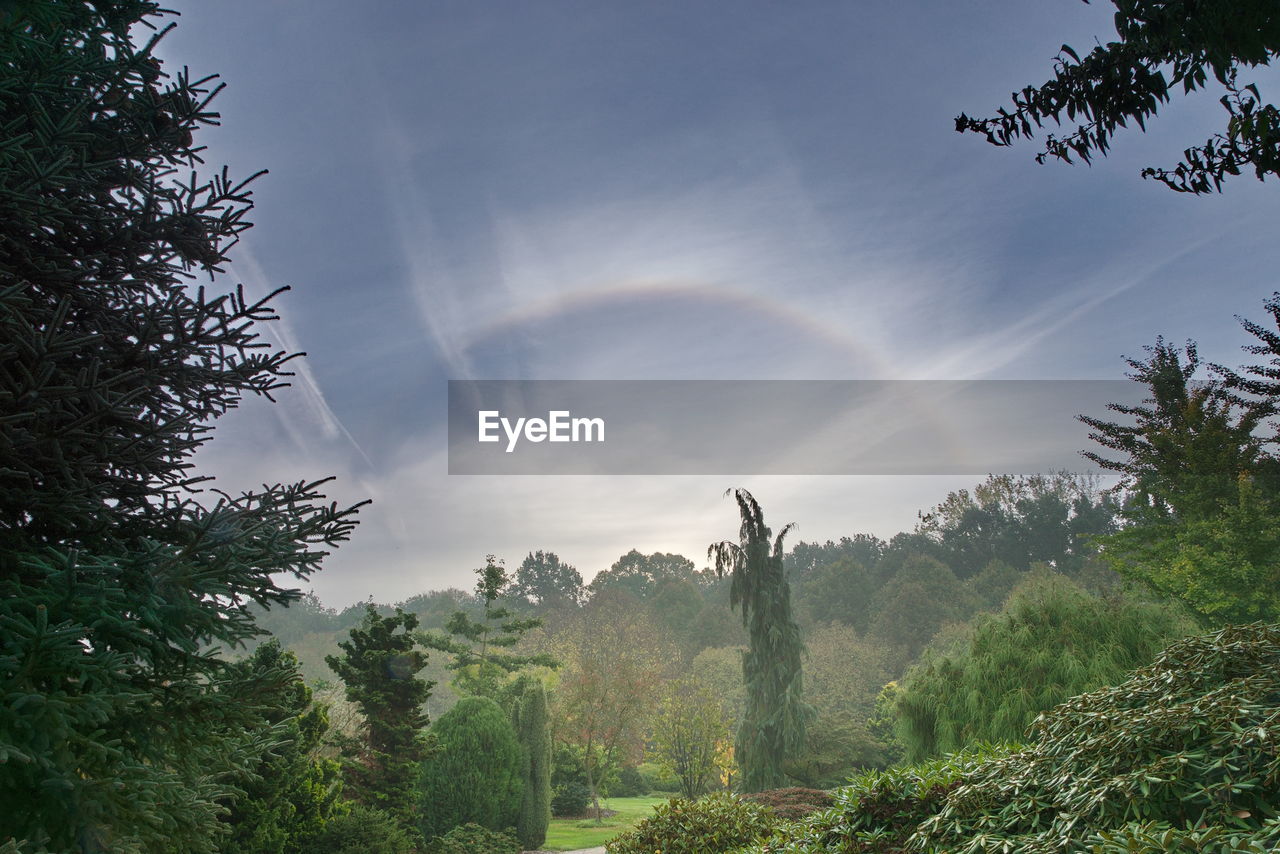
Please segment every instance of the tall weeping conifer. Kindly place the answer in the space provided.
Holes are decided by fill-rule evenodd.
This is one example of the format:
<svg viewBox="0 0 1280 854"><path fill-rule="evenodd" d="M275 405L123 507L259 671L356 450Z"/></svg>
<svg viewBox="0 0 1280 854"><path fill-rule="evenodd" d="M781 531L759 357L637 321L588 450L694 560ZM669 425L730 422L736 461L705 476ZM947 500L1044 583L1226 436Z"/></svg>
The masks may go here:
<svg viewBox="0 0 1280 854"><path fill-rule="evenodd" d="M708 548L708 556L720 576L730 573L730 606L741 607L742 618L749 635L749 647L742 660L747 701L736 738L735 753L741 771L740 786L743 791L756 792L787 785L784 763L803 749L807 724L814 713L804 701L801 657L804 651L799 628L791 614L790 593L783 565L783 540L793 525L787 524L773 540L771 531L764 523L762 509L747 490L732 490L742 516L739 542L723 541Z"/></svg>

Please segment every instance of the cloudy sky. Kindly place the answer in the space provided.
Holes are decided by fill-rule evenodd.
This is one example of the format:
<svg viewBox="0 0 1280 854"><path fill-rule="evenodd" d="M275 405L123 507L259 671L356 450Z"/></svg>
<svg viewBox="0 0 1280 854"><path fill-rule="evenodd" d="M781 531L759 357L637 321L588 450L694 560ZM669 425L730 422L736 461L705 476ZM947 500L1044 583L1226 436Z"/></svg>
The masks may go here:
<svg viewBox="0 0 1280 854"><path fill-rule="evenodd" d="M1260 317L1263 300L1280 287L1280 193L1245 176L1214 197L1182 197L1138 176L1143 165L1169 165L1223 123L1216 92L1173 101L1147 132L1121 135L1110 158L1091 167L1034 164L1035 144L1000 150L952 130L956 114L990 115L1016 87L1043 82L1062 42L1083 50L1114 35L1109 4L1056 0L852 0L845 2L550 0L387 2L180 1L178 25L161 50L169 65L223 76L222 127L204 132L208 162L242 175L264 167L254 221L223 284L258 291L291 284L267 337L309 355L293 387L276 406L254 403L226 418L200 460L229 489L334 474L337 500L373 499L353 540L330 558L313 587L328 604L398 600L426 589L471 585L470 571L492 552L516 566L528 550L553 549L589 577L631 548L681 552L701 563L708 542L737 534L727 486L752 488L773 525L797 521L796 539L822 540L865 531L887 537L914 524L917 513L975 477L448 476L445 383L453 379L1115 379L1155 336L1198 340L1206 357L1236 364L1244 337L1232 315ZM1254 77L1273 98L1279 81L1273 71Z"/></svg>

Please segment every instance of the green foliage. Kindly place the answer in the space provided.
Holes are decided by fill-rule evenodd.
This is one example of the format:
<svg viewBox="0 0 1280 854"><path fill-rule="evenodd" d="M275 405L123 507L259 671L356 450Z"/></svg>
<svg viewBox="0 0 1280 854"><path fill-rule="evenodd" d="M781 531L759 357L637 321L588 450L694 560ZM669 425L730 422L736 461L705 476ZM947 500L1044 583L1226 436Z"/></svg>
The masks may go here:
<svg viewBox="0 0 1280 854"><path fill-rule="evenodd" d="M270 707L265 720L287 739L270 753L264 753L253 770L254 777L244 785L244 793L233 800L229 813L221 818L231 831L220 843L220 850L240 854L293 854L302 850L304 839L321 827L335 814L340 787L338 764L332 760L313 757L328 729L327 710L312 703L311 692L302 680L295 655L281 650L278 641L272 640L260 646L247 660L232 665L230 670L261 696L270 691Z"/></svg>
<svg viewBox="0 0 1280 854"><path fill-rule="evenodd" d="M708 686L691 677L684 677L671 682L654 718L652 732L654 754L661 766L680 780L682 794L693 799L706 792L719 776L719 761L729 738L729 732L720 702Z"/></svg>
<svg viewBox="0 0 1280 854"><path fill-rule="evenodd" d="M365 718L364 739L347 746L346 780L358 800L387 812L408 829L416 825L416 783L419 764L430 752L430 745L423 732L428 720L421 709L434 685L415 676L427 664L427 654L417 648L413 633L418 617L397 609L392 616L382 617L372 605L366 605L364 622L350 630L350 639L340 644L343 656L326 656L327 664L343 680L347 699L359 707Z"/></svg>
<svg viewBox="0 0 1280 854"><path fill-rule="evenodd" d="M525 599L543 609L561 609L578 605L584 596L582 576L574 567L564 563L555 553L539 550L528 554L517 571L510 590L511 594Z"/></svg>
<svg viewBox="0 0 1280 854"><path fill-rule="evenodd" d="M856 768L881 767L886 764L885 745L870 732L868 722L873 711L876 695L890 677L889 656L882 647L862 638L849 626L831 624L813 629L806 638L808 653L805 669L806 698L816 712L807 729L805 750L785 765L788 774L808 786L823 787L838 785Z"/></svg>
<svg viewBox="0 0 1280 854"><path fill-rule="evenodd" d="M1120 681L1128 672L1151 661L1165 645L1194 631L1194 624L1170 607L1122 595L1094 596L1060 575L1031 576L1018 587L1001 614L978 619L959 648L928 653L902 680L896 702L900 733L909 762L960 749L973 741L1020 741L1035 717L1079 693Z"/></svg>
<svg viewBox="0 0 1280 854"><path fill-rule="evenodd" d="M834 561L817 566L805 576L803 586L797 586L796 609L811 623L839 622L853 627L860 631L866 631L871 617L871 603L869 593L873 586L872 572L864 565L845 556Z"/></svg>
<svg viewBox="0 0 1280 854"><path fill-rule="evenodd" d="M1176 87L1188 92L1207 86L1210 73L1225 92L1221 101L1227 112L1226 128L1203 145L1185 149L1184 160L1172 169L1144 168L1143 176L1157 179L1176 191L1198 193L1220 190L1224 178L1251 167L1259 180L1280 170L1280 111L1263 102L1256 86L1239 81L1240 70L1268 65L1280 52L1280 20L1272 0L1114 0L1117 41L1097 45L1083 58L1065 44L1054 63L1054 77L1038 88L1029 86L1013 94L1013 110L1001 109L997 118L977 120L962 114L956 121L956 130L982 133L992 145L1008 146L1019 137L1029 137L1047 121L1080 122L1064 139L1049 135L1038 163L1051 156L1071 163L1074 156L1087 163L1096 155L1105 155L1117 130L1132 122L1143 129Z"/></svg>
<svg viewBox="0 0 1280 854"><path fill-rule="evenodd" d="M483 603L483 617L477 621L463 611L456 611L445 626L447 635L429 632L420 633L419 638L425 646L453 655L448 667L455 672L454 688L461 693L497 699L501 694L507 675L530 666L556 667L558 663L552 656L540 654L525 656L504 652L515 646L526 632L542 625L541 619L517 619L509 609L497 605L498 600L508 593L511 583L502 561L488 554L485 566L476 570L478 577L476 595Z"/></svg>
<svg viewBox="0 0 1280 854"><path fill-rule="evenodd" d="M1036 720L1030 746L951 756L927 765L870 774L837 793L837 807L787 831L758 851L773 854L816 854L820 852L908 852L960 854L1000 851L1040 854L1074 852L1271 851L1280 835L1280 708L1280 626L1254 624L1177 642L1122 684L1074 698Z"/></svg>
<svg viewBox="0 0 1280 854"><path fill-rule="evenodd" d="M560 817L576 817L584 814L592 797L592 793L585 783L574 781L569 781L555 787L550 806L553 815Z"/></svg>
<svg viewBox="0 0 1280 854"><path fill-rule="evenodd" d="M192 287L197 272L222 273L229 248L249 226L250 189L225 171L202 179L194 132L218 118L211 108L217 81L166 75L153 50L165 31L159 4L137 0L8 3L0 23L0 406L0 801L0 835L57 850L210 852L218 845L220 813L282 734L265 724L271 705L245 693L218 654L256 634L249 606L290 602L300 595L277 580L308 577L328 548L350 535L353 510L323 505L318 482L271 486L236 496L212 491L197 500L191 455L210 438L212 422L249 395L268 396L287 382L290 355L259 340L263 322L275 319L269 303ZM135 46L130 29L151 37Z"/></svg>
<svg viewBox="0 0 1280 854"><path fill-rule="evenodd" d="M716 793L697 800L674 799L657 806L651 816L605 845L607 854L722 854L734 851L771 833L778 823L778 819L768 807L744 800L727 793Z"/></svg>
<svg viewBox="0 0 1280 854"><path fill-rule="evenodd" d="M422 765L420 807L420 825L423 837L429 840L465 823L476 823L494 831L515 827L519 816L523 791L522 750L507 715L495 701L482 697L466 697L438 719L432 728L438 747L434 756Z"/></svg>
<svg viewBox="0 0 1280 854"><path fill-rule="evenodd" d="M1185 520L1164 520L1125 529L1106 539L1106 558L1118 572L1146 583L1154 590L1185 603L1205 624L1216 625L1280 618L1280 496L1268 495L1252 480L1242 477L1234 485L1234 501L1223 503L1216 515Z"/></svg>
<svg viewBox="0 0 1280 854"><path fill-rule="evenodd" d="M416 850L411 837L394 817L382 811L356 803L346 812L328 820L322 829L307 838L298 850L298 854L413 854Z"/></svg>
<svg viewBox="0 0 1280 854"><path fill-rule="evenodd" d="M1220 380L1192 383L1200 363L1195 343L1187 342L1185 353L1157 338L1156 345L1144 348L1148 355L1145 360L1127 359L1130 378L1148 388L1150 397L1140 406L1112 405L1108 408L1131 419L1133 423L1116 423L1083 416L1079 419L1094 430L1089 437L1122 457L1117 460L1092 451L1084 454L1103 468L1122 474L1131 497L1125 514L1130 522L1150 523L1175 519L1190 520L1214 517L1222 503L1232 501L1239 478L1258 467L1262 440L1254 434L1271 411L1268 403L1241 405Z"/></svg>
<svg viewBox="0 0 1280 854"><path fill-rule="evenodd" d="M872 713L867 722L868 733L881 747L884 766L898 765L906 754L906 748L897 732L897 705L900 686L897 681L890 681L878 692L874 701Z"/></svg>
<svg viewBox="0 0 1280 854"><path fill-rule="evenodd" d="M595 795L604 790L607 776L628 758L635 760L643 747L649 715L660 697L659 687L663 675L677 655L670 643L658 633L646 610L624 591L608 590L597 594L583 609L557 627L552 648L564 664L554 695L553 728L558 743L568 746L581 763L582 779Z"/></svg>
<svg viewBox="0 0 1280 854"><path fill-rule="evenodd" d="M693 562L681 555L665 553L642 554L633 548L606 570L599 572L588 587L593 596L605 590L623 590L638 599L644 600L654 593L664 582L693 579L695 567Z"/></svg>
<svg viewBox="0 0 1280 854"><path fill-rule="evenodd" d="M948 567L936 559L910 551L896 572L873 597L872 611L876 614L869 631L871 637L891 647L896 654L894 661L899 667L916 658L939 630L948 623L965 621L973 614L974 605L963 585Z"/></svg>
<svg viewBox="0 0 1280 854"><path fill-rule="evenodd" d="M426 854L521 854L521 844L517 839L515 834L508 830L495 831L473 823L467 823L453 828L449 832L434 840L427 847Z"/></svg>
<svg viewBox="0 0 1280 854"><path fill-rule="evenodd" d="M1141 407L1111 406L1134 423L1116 423L1082 417L1093 430L1090 437L1121 456L1116 460L1092 452L1086 455L1121 475L1129 497L1124 514L1128 524L1120 531L1100 539L1104 557L1116 570L1182 602L1209 625L1280 617L1280 530L1275 521L1280 505L1280 460L1264 449L1262 426L1280 403L1280 388L1273 379L1280 354L1280 335L1246 320L1243 325L1261 342L1246 348L1250 353L1272 356L1272 364L1243 368L1243 374L1214 365L1215 379L1200 384L1191 381L1200 363L1194 343L1187 343L1185 354L1159 340L1144 360L1129 360L1130 377L1148 387L1151 396ZM1266 306L1280 325L1279 296Z"/></svg>
<svg viewBox="0 0 1280 854"><path fill-rule="evenodd" d="M1116 508L1110 496L1098 493L1089 479L1064 473L1026 476L992 475L972 490L960 489L923 515L916 532L926 535L937 547L933 554L960 579L968 580L995 562L1023 571L1040 562L1051 562L1059 572L1073 573L1095 552L1089 538L1114 530Z"/></svg>
<svg viewBox="0 0 1280 854"><path fill-rule="evenodd" d="M522 749L521 775L523 783L521 801L516 823L516 834L525 849L536 849L544 843L551 815L551 772L552 758L546 692L541 682L531 679L522 680L520 693L513 699L513 723L517 739Z"/></svg>
<svg viewBox="0 0 1280 854"><path fill-rule="evenodd" d="M849 785L835 791L831 808L810 814L803 822L781 825L771 838L747 850L752 854L894 854L912 849L904 847L921 822L935 814L949 795L984 762L1003 753L1002 749L981 744L964 752L919 765L863 772L851 779Z"/></svg>
<svg viewBox="0 0 1280 854"><path fill-rule="evenodd" d="M733 607L741 606L743 624L748 629L750 645L743 659L743 675L747 691L746 704L735 744L735 755L741 770L740 786L743 791L760 791L781 786L787 782L782 765L804 748L806 726L813 713L804 701L801 657L804 651L799 628L791 615L790 592L783 568L783 540L792 525L784 526L775 539L764 522L761 508L748 491L740 489L732 491L741 511L740 542L721 541L707 549L718 575L730 574L730 602Z"/></svg>
<svg viewBox="0 0 1280 854"><path fill-rule="evenodd" d="M743 800L768 806L780 818L786 820L794 820L834 806L835 799L828 791L816 789L797 787L786 788L742 795Z"/></svg>
<svg viewBox="0 0 1280 854"><path fill-rule="evenodd" d="M1280 811L1280 709L1280 627L1254 624L1178 642L1123 684L1075 698L1035 722L1032 746L977 768L937 815L921 825L917 850L975 851L980 837L987 846L998 840L1021 852L1063 851L1097 840L1097 834L1131 832L1133 826L1156 821L1182 832L1208 828L1274 836L1263 825Z"/></svg>

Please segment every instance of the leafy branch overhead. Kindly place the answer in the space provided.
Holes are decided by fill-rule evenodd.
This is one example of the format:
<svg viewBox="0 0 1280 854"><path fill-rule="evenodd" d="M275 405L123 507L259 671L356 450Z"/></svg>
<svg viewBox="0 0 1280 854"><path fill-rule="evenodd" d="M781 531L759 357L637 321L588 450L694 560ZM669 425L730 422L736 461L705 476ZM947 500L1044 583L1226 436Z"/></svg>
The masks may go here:
<svg viewBox="0 0 1280 854"><path fill-rule="evenodd" d="M1202 193L1220 190L1225 177L1251 170L1259 180L1280 173L1280 110L1264 101L1255 83L1242 81L1241 71L1266 66L1280 54L1280 6L1272 0L1113 0L1118 40L1097 46L1083 57L1066 44L1054 61L1054 77L1039 87L1028 86L1012 94L1013 109L999 108L996 118L976 119L962 113L956 120L956 131L980 133L993 145L1008 146L1019 138L1031 138L1051 120L1056 126L1077 124L1066 136L1048 135L1037 163L1052 157L1070 163L1077 158L1086 163L1109 152L1113 136L1131 123L1144 130L1148 121L1179 87L1184 94L1210 86L1210 78L1225 91L1220 101L1227 113L1226 127L1203 144L1186 148L1181 162L1171 168L1148 167L1141 173L1179 192Z"/></svg>

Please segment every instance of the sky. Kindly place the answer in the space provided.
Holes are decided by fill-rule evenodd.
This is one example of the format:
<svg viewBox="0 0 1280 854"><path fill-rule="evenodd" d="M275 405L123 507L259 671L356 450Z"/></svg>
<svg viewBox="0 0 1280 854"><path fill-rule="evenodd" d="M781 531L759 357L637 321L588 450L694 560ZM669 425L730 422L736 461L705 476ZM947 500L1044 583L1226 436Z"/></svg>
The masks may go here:
<svg viewBox="0 0 1280 854"><path fill-rule="evenodd" d="M911 530L920 511L980 479L972 476L448 475L446 433L447 381L474 379L1117 379L1154 339L1196 340L1206 360L1241 364L1239 315L1263 319L1262 303L1280 286L1280 192L1246 175L1229 182L1223 195L1190 198L1138 177L1144 165L1169 165L1224 124L1218 91L1175 98L1143 132L1121 133L1109 157L1086 167L1035 163L1036 141L1001 150L953 129L956 114L993 115L1015 89L1044 82L1063 42L1083 50L1114 37L1110 5L1062 0L765 2L579 0L338 3L331 0L179 0L177 25L158 49L167 69L222 76L221 126L200 133L207 163L241 177L268 168L256 185L254 220L218 284L260 293L289 284L264 338L308 355L276 405L254 400L226 417L196 460L225 490L333 476L328 495L343 504L370 498L356 533L307 585L333 607L368 598L391 603L430 589L473 586L472 571L494 553L514 568L530 550L553 550L589 578L629 550L681 552L702 566L709 543L737 535L730 486L751 489L774 527L797 522L792 542ZM1274 94L1278 73L1265 68L1249 78Z"/></svg>

